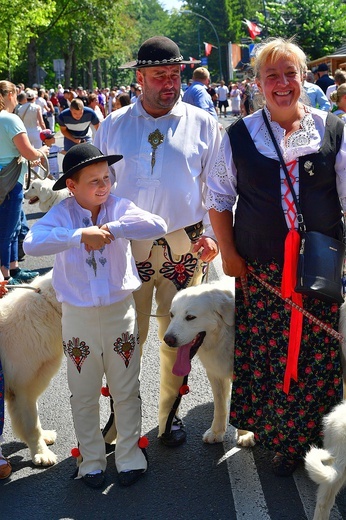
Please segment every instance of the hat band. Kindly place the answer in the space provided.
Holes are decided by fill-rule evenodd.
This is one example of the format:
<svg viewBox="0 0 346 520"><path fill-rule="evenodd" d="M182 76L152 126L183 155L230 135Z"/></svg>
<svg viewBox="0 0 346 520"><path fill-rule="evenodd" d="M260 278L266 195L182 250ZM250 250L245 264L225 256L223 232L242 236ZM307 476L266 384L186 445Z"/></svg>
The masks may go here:
<svg viewBox="0 0 346 520"><path fill-rule="evenodd" d="M174 58L159 60L139 60L137 61L137 65L151 65L173 63L178 63L184 60L182 55L179 57Z"/></svg>

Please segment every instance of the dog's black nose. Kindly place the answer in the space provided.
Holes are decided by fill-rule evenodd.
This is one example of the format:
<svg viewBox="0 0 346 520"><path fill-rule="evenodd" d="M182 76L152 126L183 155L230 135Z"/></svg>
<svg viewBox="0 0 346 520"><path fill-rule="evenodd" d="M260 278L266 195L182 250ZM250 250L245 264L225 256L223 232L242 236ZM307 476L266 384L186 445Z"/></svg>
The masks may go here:
<svg viewBox="0 0 346 520"><path fill-rule="evenodd" d="M175 347L176 345L176 338L172 335L167 334L164 336L164 340L167 345L171 347Z"/></svg>

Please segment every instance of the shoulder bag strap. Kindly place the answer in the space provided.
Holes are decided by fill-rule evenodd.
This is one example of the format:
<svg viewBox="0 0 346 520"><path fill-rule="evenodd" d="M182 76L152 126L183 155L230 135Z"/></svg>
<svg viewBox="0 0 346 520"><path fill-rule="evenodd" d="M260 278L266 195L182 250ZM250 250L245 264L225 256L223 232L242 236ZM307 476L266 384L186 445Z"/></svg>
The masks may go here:
<svg viewBox="0 0 346 520"><path fill-rule="evenodd" d="M263 118L266 125L275 148L279 159L287 180L287 182L291 191L294 202L296 207L297 213L297 217L299 229L303 231L305 230L305 225L304 220L298 200L291 180L284 160L279 146L276 140L271 127L264 109L262 111Z"/></svg>
<svg viewBox="0 0 346 520"><path fill-rule="evenodd" d="M18 112L18 115L24 123L24 119L29 107L29 103L25 110L23 114L24 115L20 115Z"/></svg>

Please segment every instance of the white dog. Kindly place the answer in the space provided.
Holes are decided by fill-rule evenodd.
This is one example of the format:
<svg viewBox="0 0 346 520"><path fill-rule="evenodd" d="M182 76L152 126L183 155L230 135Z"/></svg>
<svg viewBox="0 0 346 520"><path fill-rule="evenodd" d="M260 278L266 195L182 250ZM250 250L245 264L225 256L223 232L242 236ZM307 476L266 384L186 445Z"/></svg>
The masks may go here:
<svg viewBox="0 0 346 520"><path fill-rule="evenodd" d="M328 520L332 508L334 504L336 495L346 483L346 401L344 401L332 409L330 413L325 416L323 421L324 427L324 449L320 449L316 447L312 447L305 457L305 466L311 479L319 485L317 496L317 501L313 520Z"/></svg>
<svg viewBox="0 0 346 520"><path fill-rule="evenodd" d="M328 520L337 494L346 483L346 401L343 401L324 417L323 423L324 439L324 449L319 449L316 447L312 447L305 457L305 466L312 480L319 485L317 496L317 501L313 520ZM339 331L345 339L346 337L346 302L340 308ZM346 395L345 389L346 345L346 341L343 340L341 347L344 377L344 398Z"/></svg>
<svg viewBox="0 0 346 520"><path fill-rule="evenodd" d="M67 188L62 190L54 191L53 192L52 188L56 181L47 178L43 180L39 179L35 179L31 184L28 190L25 192L24 197L25 199L29 200L29 204L39 203L39 207L42 212L47 212L53 205L57 204L62 200L66 198L71 195Z"/></svg>
<svg viewBox="0 0 346 520"><path fill-rule="evenodd" d="M224 289L225 283L220 282L213 284L204 284L186 289L177 293L172 302L171 309L171 321L163 340L171 347L178 348L177 360L172 373L181 376L185 376L191 371L190 357L197 351L209 379L214 397L214 415L211 427L203 435L204 442L209 443L222 442L227 427L229 415L229 402L233 372L234 344L234 298L232 292ZM252 432L238 430L238 445L247 446L254 446L254 436Z"/></svg>
<svg viewBox="0 0 346 520"><path fill-rule="evenodd" d="M53 444L56 438L56 431L42 430L37 410L37 398L47 387L51 379L60 367L63 354L61 330L61 305L57 302L54 289L51 284L51 272L43 276L36 278L30 285L36 288L41 292L18 287L11 290L5 297L0 300L0 355L3 368L5 384L5 395L14 433L27 444L30 450L33 463L37 465L47 466L56 463L56 455L48 449L47 444Z"/></svg>

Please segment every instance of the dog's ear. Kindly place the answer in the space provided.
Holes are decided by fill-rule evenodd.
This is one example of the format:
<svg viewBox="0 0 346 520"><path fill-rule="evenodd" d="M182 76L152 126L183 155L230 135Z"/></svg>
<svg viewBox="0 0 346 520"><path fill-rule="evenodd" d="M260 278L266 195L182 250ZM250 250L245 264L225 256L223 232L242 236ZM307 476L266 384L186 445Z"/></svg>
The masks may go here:
<svg viewBox="0 0 346 520"><path fill-rule="evenodd" d="M50 191L46 186L42 185L41 184L40 191L40 199L42 202L46 201L49 196Z"/></svg>
<svg viewBox="0 0 346 520"><path fill-rule="evenodd" d="M235 322L235 315L234 317L235 309L235 304L233 295L221 291L217 293L217 294L214 300L214 308L224 322L229 326L234 326Z"/></svg>

